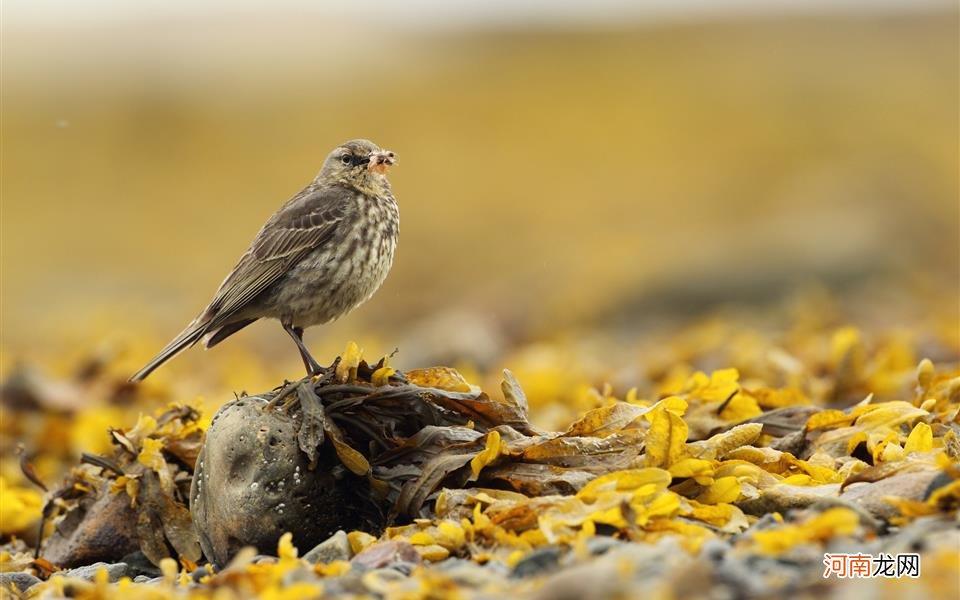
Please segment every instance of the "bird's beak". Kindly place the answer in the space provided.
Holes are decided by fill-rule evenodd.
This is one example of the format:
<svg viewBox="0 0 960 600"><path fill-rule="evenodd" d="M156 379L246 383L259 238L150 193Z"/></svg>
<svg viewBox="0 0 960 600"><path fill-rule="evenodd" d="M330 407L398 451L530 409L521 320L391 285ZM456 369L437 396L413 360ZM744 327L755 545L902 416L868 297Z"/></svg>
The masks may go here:
<svg viewBox="0 0 960 600"><path fill-rule="evenodd" d="M397 158L394 152L386 150L382 150L380 151L371 153L367 167L368 170L376 173L385 174L389 167L395 165Z"/></svg>

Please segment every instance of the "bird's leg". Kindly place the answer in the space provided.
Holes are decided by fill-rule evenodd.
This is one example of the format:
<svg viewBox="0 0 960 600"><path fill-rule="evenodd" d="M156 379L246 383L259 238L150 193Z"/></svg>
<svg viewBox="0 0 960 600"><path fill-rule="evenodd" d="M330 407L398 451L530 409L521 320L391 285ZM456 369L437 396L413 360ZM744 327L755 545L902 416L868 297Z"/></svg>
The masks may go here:
<svg viewBox="0 0 960 600"><path fill-rule="evenodd" d="M319 364L311 355L305 346L302 340L303 332L303 328L293 326L289 323L281 323L284 329L294 341L298 348L308 376L312 376L323 372L323 368Z"/></svg>

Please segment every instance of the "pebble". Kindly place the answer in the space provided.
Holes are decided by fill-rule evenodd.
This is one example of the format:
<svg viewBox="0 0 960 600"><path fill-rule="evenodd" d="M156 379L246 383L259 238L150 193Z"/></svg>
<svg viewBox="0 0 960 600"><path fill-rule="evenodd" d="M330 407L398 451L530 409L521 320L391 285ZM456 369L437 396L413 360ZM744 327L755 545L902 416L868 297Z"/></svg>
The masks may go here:
<svg viewBox="0 0 960 600"><path fill-rule="evenodd" d="M596 536L586 540L586 548L591 555L600 555L604 554L610 550L618 547L622 545L624 541L608 536Z"/></svg>
<svg viewBox="0 0 960 600"><path fill-rule="evenodd" d="M15 586L20 592L24 592L34 585L40 583L40 579L28 573L18 572L6 572L0 574L0 588L8 589L11 584Z"/></svg>
<svg viewBox="0 0 960 600"><path fill-rule="evenodd" d="M130 570L127 563L122 562L110 564L102 562L98 562L93 564L72 569L62 573L63 577L81 579L88 581L93 581L97 573L101 568L105 568L108 574L108 578L109 582L113 583L117 581L122 577L129 576Z"/></svg>
<svg viewBox="0 0 960 600"><path fill-rule="evenodd" d="M346 533L342 530L338 530L333 536L322 542L306 553L303 557L306 561L312 564L324 563L324 564L339 560L350 560L351 556L351 548Z"/></svg>
<svg viewBox="0 0 960 600"><path fill-rule="evenodd" d="M471 560L456 558L451 558L434 564L434 569L443 573L459 585L475 589L479 589L488 584L494 579L499 580L501 576L488 567L479 565ZM488 565L495 564L492 560Z"/></svg>
<svg viewBox="0 0 960 600"><path fill-rule="evenodd" d="M559 566L559 560L564 551L560 548L555 546L547 546L532 551L519 561L514 567L511 576L517 578L527 577L542 574L556 570Z"/></svg>
<svg viewBox="0 0 960 600"><path fill-rule="evenodd" d="M372 544L355 556L350 562L354 566L369 570L398 566L402 566L406 563L415 565L422 561L416 549L409 543L399 540L390 540Z"/></svg>
<svg viewBox="0 0 960 600"><path fill-rule="evenodd" d="M160 569L151 563L149 559L140 551L136 551L123 557L119 562L126 563L128 568L127 576L133 578L140 576L146 576L150 578L160 577L161 573Z"/></svg>

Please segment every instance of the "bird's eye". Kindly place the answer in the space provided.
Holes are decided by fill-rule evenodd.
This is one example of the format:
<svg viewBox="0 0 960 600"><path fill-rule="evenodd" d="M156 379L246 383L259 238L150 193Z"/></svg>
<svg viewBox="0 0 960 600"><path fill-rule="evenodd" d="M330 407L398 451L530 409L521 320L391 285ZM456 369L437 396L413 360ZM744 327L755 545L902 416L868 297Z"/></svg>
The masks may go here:
<svg viewBox="0 0 960 600"><path fill-rule="evenodd" d="M343 155L341 158L342 163L345 164L350 164L352 161L352 157L349 155Z"/></svg>

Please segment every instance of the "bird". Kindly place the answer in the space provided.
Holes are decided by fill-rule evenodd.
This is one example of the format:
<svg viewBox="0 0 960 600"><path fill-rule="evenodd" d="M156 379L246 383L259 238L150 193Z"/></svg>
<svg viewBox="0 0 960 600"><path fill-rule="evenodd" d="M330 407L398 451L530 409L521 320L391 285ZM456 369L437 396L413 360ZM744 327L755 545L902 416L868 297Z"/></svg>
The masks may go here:
<svg viewBox="0 0 960 600"><path fill-rule="evenodd" d="M200 341L208 349L259 319L277 319L296 345L309 377L324 371L303 343L304 328L329 322L349 312L370 298L383 283L392 265L399 234L399 207L387 177L387 170L398 162L396 154L366 139L355 139L337 146L326 158L320 171L310 183L286 202L264 224L232 270L223 281L205 309L141 369L130 377L131 382L141 381L170 359Z"/></svg>

